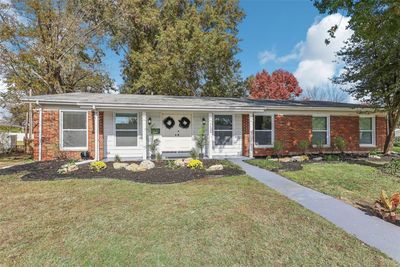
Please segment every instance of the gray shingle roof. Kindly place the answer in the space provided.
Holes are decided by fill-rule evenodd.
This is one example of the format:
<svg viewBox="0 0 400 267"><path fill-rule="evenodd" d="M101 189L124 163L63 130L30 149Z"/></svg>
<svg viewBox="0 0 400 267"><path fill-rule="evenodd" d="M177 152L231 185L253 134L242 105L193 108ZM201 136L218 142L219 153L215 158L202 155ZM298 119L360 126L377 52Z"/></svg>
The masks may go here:
<svg viewBox="0 0 400 267"><path fill-rule="evenodd" d="M83 105L97 105L101 106L106 105L113 105L118 106L127 105L131 106L144 107L148 106L157 107L188 108L196 108L239 109L252 109L257 110L281 107L286 107L303 109L312 108L343 108L348 109L371 108L365 105L348 103L340 103L324 101L308 101L286 100L255 100L244 98L203 97L187 96L144 95L126 94L107 94L85 93L65 93L67 94L46 95L42 95L27 97L22 101L29 102L38 102L42 104L60 104Z"/></svg>

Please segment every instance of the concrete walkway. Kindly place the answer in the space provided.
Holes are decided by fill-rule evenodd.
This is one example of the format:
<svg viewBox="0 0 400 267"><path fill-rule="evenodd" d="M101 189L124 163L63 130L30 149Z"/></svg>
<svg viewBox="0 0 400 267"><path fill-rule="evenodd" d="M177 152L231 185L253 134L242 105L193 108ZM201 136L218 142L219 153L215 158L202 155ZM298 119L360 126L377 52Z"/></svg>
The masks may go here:
<svg viewBox="0 0 400 267"><path fill-rule="evenodd" d="M381 251L400 263L400 227L389 223L376 217L368 215L356 208L339 200L300 185L292 181L277 174L243 162L243 159L231 159L232 162L240 166L245 170L247 174L253 177L261 182L300 204L306 208L318 214L344 230L348 233L353 235L365 243Z"/></svg>

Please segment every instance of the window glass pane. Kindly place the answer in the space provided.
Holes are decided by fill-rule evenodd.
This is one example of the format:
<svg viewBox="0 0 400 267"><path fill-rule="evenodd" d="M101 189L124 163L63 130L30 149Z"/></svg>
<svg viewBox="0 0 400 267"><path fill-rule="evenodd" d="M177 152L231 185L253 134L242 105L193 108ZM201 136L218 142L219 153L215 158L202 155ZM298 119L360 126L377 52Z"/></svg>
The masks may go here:
<svg viewBox="0 0 400 267"><path fill-rule="evenodd" d="M372 144L372 132L361 132L360 135L360 144Z"/></svg>
<svg viewBox="0 0 400 267"><path fill-rule="evenodd" d="M232 128L232 115L215 115L215 129L218 130L231 130Z"/></svg>
<svg viewBox="0 0 400 267"><path fill-rule="evenodd" d="M272 129L271 116L255 116L255 130L270 130Z"/></svg>
<svg viewBox="0 0 400 267"><path fill-rule="evenodd" d="M360 118L360 129L363 130L372 130L372 118Z"/></svg>
<svg viewBox="0 0 400 267"><path fill-rule="evenodd" d="M69 148L74 147L86 147L87 136L86 131L63 131L63 147Z"/></svg>
<svg viewBox="0 0 400 267"><path fill-rule="evenodd" d="M230 131L215 131L215 145L232 145L232 132Z"/></svg>
<svg viewBox="0 0 400 267"><path fill-rule="evenodd" d="M313 117L312 120L312 129L315 130L327 130L327 118L325 117Z"/></svg>
<svg viewBox="0 0 400 267"><path fill-rule="evenodd" d="M117 113L116 116L116 129L137 129L137 114L131 114Z"/></svg>
<svg viewBox="0 0 400 267"><path fill-rule="evenodd" d="M321 141L323 145L326 145L327 143L327 136L326 132L313 132L312 137L312 143L313 145L317 145L321 143Z"/></svg>
<svg viewBox="0 0 400 267"><path fill-rule="evenodd" d="M63 129L86 129L86 112L62 112L63 118Z"/></svg>
<svg viewBox="0 0 400 267"><path fill-rule="evenodd" d="M137 131L116 131L116 146L137 146Z"/></svg>
<svg viewBox="0 0 400 267"><path fill-rule="evenodd" d="M258 145L270 145L272 144L271 135L271 131L255 131L255 144Z"/></svg>

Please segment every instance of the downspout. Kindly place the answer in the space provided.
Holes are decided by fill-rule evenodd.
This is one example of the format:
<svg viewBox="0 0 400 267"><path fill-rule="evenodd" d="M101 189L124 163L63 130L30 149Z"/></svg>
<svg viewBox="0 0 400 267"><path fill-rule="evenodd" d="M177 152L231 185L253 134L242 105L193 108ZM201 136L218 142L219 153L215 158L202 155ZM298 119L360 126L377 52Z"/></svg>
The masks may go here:
<svg viewBox="0 0 400 267"><path fill-rule="evenodd" d="M42 159L42 117L43 109L41 106L39 109L39 134L38 139L39 143L38 154L38 160L41 161ZM38 105L38 100L37 103Z"/></svg>

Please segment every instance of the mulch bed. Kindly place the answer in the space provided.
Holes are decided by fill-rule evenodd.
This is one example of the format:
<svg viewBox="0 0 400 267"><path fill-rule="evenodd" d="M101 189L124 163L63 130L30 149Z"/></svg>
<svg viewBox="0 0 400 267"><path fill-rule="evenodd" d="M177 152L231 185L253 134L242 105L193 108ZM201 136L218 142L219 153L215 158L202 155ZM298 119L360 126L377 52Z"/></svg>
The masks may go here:
<svg viewBox="0 0 400 267"><path fill-rule="evenodd" d="M67 161L45 161L41 162L37 162L15 166L5 169L0 170L0 175L8 175L23 172L29 172L20 178L24 181L43 181L69 179L84 179L107 178L154 184L162 184L179 183L202 178L211 177L231 176L244 174L244 171L238 168L226 167L223 170L219 171L206 172L205 170L194 170L184 167L177 169L173 169L166 167L165 162L156 162L156 167L152 169L142 172L134 172L123 169L113 169L113 162L107 162L107 168L99 172L94 172L89 169L89 164L85 164L79 165L79 170L66 174L58 174L57 171ZM205 168L215 164L220 164L220 161L216 160L202 160Z"/></svg>

